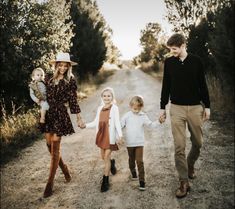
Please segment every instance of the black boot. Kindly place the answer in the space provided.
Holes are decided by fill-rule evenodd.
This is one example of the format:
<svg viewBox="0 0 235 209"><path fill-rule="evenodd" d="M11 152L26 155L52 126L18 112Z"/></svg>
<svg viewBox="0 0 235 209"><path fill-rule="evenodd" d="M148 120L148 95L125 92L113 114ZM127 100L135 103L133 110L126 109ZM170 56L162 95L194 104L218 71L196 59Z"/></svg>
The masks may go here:
<svg viewBox="0 0 235 209"><path fill-rule="evenodd" d="M116 167L115 166L115 161L113 158L111 161L111 171L112 175L115 175L117 171Z"/></svg>
<svg viewBox="0 0 235 209"><path fill-rule="evenodd" d="M103 178L101 186L101 192L105 192L109 190L109 176L103 176Z"/></svg>

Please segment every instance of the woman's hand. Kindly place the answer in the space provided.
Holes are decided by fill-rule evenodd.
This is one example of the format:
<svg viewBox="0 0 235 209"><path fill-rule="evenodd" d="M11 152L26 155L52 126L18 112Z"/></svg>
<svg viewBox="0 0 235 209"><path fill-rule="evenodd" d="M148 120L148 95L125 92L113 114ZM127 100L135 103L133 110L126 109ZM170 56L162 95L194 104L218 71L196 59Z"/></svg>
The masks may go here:
<svg viewBox="0 0 235 209"><path fill-rule="evenodd" d="M78 126L79 127L82 129L86 128L86 126L84 122L83 123L82 119L78 119L80 120L77 120Z"/></svg>
<svg viewBox="0 0 235 209"><path fill-rule="evenodd" d="M77 114L77 121L78 127L80 127L82 129L86 128L86 126L81 117L80 114Z"/></svg>

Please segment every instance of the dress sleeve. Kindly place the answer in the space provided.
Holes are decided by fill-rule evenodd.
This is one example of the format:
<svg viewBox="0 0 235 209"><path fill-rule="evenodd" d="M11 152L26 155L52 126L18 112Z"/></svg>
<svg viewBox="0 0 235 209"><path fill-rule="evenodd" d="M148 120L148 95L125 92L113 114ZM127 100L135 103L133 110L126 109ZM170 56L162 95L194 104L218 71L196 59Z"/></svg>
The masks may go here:
<svg viewBox="0 0 235 209"><path fill-rule="evenodd" d="M73 79L70 80L69 96L69 105L71 114L76 114L81 112L80 108L78 104L77 97L77 85L75 80Z"/></svg>

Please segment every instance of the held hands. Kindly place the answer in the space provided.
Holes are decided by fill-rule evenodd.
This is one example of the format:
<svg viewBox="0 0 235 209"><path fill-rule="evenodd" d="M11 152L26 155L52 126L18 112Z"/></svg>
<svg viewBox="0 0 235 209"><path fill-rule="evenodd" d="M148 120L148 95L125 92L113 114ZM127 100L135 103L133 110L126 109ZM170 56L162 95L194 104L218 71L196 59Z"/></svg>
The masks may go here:
<svg viewBox="0 0 235 209"><path fill-rule="evenodd" d="M120 146L124 144L124 140L123 137L120 137L118 141L117 142L118 145Z"/></svg>
<svg viewBox="0 0 235 209"><path fill-rule="evenodd" d="M209 108L205 108L203 115L203 122L204 122L210 119L210 109Z"/></svg>
<svg viewBox="0 0 235 209"><path fill-rule="evenodd" d="M161 111L159 117L159 121L160 123L164 123L166 119L166 110L165 109L161 109Z"/></svg>
<svg viewBox="0 0 235 209"><path fill-rule="evenodd" d="M82 119L80 115L77 117L77 121L78 127L82 129L86 128L86 126Z"/></svg>

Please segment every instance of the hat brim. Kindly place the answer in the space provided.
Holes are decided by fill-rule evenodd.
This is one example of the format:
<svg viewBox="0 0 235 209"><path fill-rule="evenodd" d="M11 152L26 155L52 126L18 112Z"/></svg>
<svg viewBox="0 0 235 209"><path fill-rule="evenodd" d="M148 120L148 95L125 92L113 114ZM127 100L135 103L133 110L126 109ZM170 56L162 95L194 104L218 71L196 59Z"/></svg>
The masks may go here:
<svg viewBox="0 0 235 209"><path fill-rule="evenodd" d="M61 61L56 60L52 60L48 62L53 65L54 64L56 64L56 62L65 62L69 63L73 66L77 65L78 63L71 61L65 61L61 60Z"/></svg>

